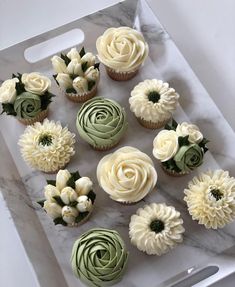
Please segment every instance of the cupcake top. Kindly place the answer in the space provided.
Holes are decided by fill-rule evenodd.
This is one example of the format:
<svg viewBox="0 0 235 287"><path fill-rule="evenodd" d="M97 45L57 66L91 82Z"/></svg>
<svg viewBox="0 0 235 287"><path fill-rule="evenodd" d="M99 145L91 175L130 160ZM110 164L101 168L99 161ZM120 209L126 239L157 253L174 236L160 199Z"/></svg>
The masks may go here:
<svg viewBox="0 0 235 287"><path fill-rule="evenodd" d="M126 130L128 125L127 123L126 114L124 110L118 103L113 100L97 97L84 103L78 112L76 124L78 131L79 135L92 146L95 147L112 146L119 142L121 138Z"/></svg>
<svg viewBox="0 0 235 287"><path fill-rule="evenodd" d="M95 87L99 80L99 63L95 63L95 57L91 52L86 53L84 47L78 52L76 48L72 48L67 54L67 55L62 53L60 57L58 56L53 56L52 61L53 68L56 73L53 77L54 77L58 85L67 93L72 93L76 94L77 93L82 95L90 91Z"/></svg>
<svg viewBox="0 0 235 287"><path fill-rule="evenodd" d="M97 175L98 181L100 185L110 196L114 200L119 202L128 203L132 203L137 202L144 198L155 186L157 181L157 173L155 169L152 161L148 155L133 147L126 146L117 150L113 153L107 155L102 158L99 163L97 167Z"/></svg>
<svg viewBox="0 0 235 287"><path fill-rule="evenodd" d="M56 172L63 167L69 162L71 157L75 154L74 146L75 142L75 135L69 131L67 127L63 128L59 122L50 121L46 119L41 123L37 122L32 125L27 127L24 132L21 136L18 143L20 147L22 156L25 161L32 167L39 170L46 172Z"/></svg>
<svg viewBox="0 0 235 287"><path fill-rule="evenodd" d="M205 138L204 138L198 127L195 125L184 122L180 124L173 120L172 119L172 123L166 125L164 130L160 131L155 138L153 142L153 153L154 157L161 161L164 168L167 170L177 173L187 173L199 166L203 163L203 158L205 153L208 149L206 145L209 141Z"/></svg>
<svg viewBox="0 0 235 287"><path fill-rule="evenodd" d="M138 31L128 27L120 27L118 28L110 28L105 31L103 35L98 38L96 42L96 46L98 53L98 57L101 62L108 67L118 72L128 72L135 71L144 61L148 55L148 45L145 41L143 35Z"/></svg>
<svg viewBox="0 0 235 287"><path fill-rule="evenodd" d="M110 286L115 284L121 280L127 264L128 256L125 245L118 232L114 230L99 228L89 230L85 233L75 242L72 250L71 261L73 272L82 282L91 287L97 287Z"/></svg>
<svg viewBox="0 0 235 287"><path fill-rule="evenodd" d="M83 222L92 210L96 195L92 190L93 184L91 180L87 177L80 177L79 172L71 173L67 170L59 170L56 177L56 181L49 180L47 185L44 187L44 191L45 199L38 202L53 220L55 225L60 224L67 226L75 226Z"/></svg>
<svg viewBox="0 0 235 287"><path fill-rule="evenodd" d="M183 241L183 237L184 227L182 226L183 222L182 218L180 217L180 213L176 211L174 207L163 204L151 203L150 205L146 205L142 208L138 209L135 215L132 215L129 227L129 234L131 239L131 243L137 247L141 251L145 252L150 255L161 255L168 252L173 248L179 243Z"/></svg>
<svg viewBox="0 0 235 287"><path fill-rule="evenodd" d="M190 215L192 216L193 220L198 220L198 223L205 225L206 228L211 228L215 229L224 227L227 224L232 222L235 218L235 177L230 177L228 171L218 170L214 171L210 171L203 173L198 176L193 178L189 183L187 188L184 191L185 195L184 200L186 201Z"/></svg>
<svg viewBox="0 0 235 287"><path fill-rule="evenodd" d="M157 79L153 79L151 80L146 80L140 83L136 86L134 88L131 92L131 97L129 98L130 108L133 113L139 118L143 119L147 121L155 122L164 121L172 117L172 112L175 110L178 103L179 96L173 88L169 87L169 84Z"/></svg>
<svg viewBox="0 0 235 287"><path fill-rule="evenodd" d="M2 103L2 109L7 115L11 115L23 119L31 119L36 117L42 111L47 109L51 101L51 99L54 95L49 92L51 85L50 79L36 72L31 72L33 73L28 73L13 75L12 78L3 82L0 88L0 103Z"/></svg>

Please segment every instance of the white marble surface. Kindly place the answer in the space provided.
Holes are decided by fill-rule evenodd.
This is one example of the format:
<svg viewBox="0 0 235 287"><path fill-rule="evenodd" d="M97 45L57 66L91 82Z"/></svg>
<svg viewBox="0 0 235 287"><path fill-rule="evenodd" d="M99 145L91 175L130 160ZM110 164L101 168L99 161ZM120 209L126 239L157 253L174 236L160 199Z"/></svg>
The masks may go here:
<svg viewBox="0 0 235 287"><path fill-rule="evenodd" d="M107 26L130 25L134 22L137 28L142 30L150 45L150 57L139 75L132 80L122 85L112 81L103 72L101 84L99 88L99 95L116 98L128 110L127 98L132 87L141 80L150 77L158 77L170 82L181 95L181 106L174 117L179 121L187 118L198 124L206 136L211 139L211 153L206 155L207 161L200 170L210 167L215 168L219 165L229 170L234 175L235 171L233 165L234 157L233 144L235 137L233 132L194 75L169 37L147 9L141 9L138 17L132 18L134 10L129 7L129 9L118 9L109 14L100 14L96 16L91 16L84 21L77 24L87 33L96 30L93 37L86 39L86 47L94 49L94 40ZM126 275L120 286L141 286L147 282L151 286L157 282L159 283L195 264L199 264L215 255L221 254L224 250L233 246L234 242L234 225L230 225L222 231L208 231L191 221L182 202L182 190L191 176L180 179L169 179L156 164L160 179L157 186L158 191L146 198L145 202L156 201L165 201L176 206L182 212L187 230L184 244L162 258L150 257L139 252L128 243L131 252L130 264ZM65 279L69 286L77 286L77 280L72 276L69 264L69 252L73 241L80 232L94 226L112 227L118 229L124 238L128 242L127 227L130 215L144 202L132 207L125 207L111 201L97 187L97 191L100 196L97 201L97 207L90 221L79 230L60 227L54 227L50 221L40 209L36 208L38 217L32 217L21 238L28 241L24 245L32 260L34 267L39 267L40 260L52 260L54 271L59 273L60 270L52 251L49 247L43 259L39 257L40 250L33 250L36 238L32 237L30 241L26 235L31 233L30 225L37 225L40 231L35 230L36 234L40 234L41 242L48 242L44 235L47 234L53 250L56 254L58 262L62 267ZM42 195L42 188L45 181L43 175L37 172L32 173L21 160L19 150L15 148L15 142L24 129L13 119L5 118L0 121L0 127L12 156L15 160L17 170L11 168L10 182L1 178L1 188L7 184L8 189L4 193L9 201L9 184L18 185L20 182L19 173L26 185L26 190L30 193L31 199L35 200ZM151 155L152 140L156 133L145 129L137 125L133 115L128 113L130 127L128 135L120 145L129 144L137 147ZM95 178L95 168L98 161L103 155L93 151L79 139L77 146L78 150L78 157L72 161L69 167L74 169L78 166L84 174ZM15 49L11 49L9 55L1 54L0 61L7 63L5 71L0 71L0 78L4 78L12 72L12 61L18 59L17 64L13 66L18 72L24 64L24 70L38 69L47 73L51 73L49 62L45 61L32 67L25 63L17 53L25 48L24 43ZM64 123L68 123L71 130L75 131L74 123L77 107L63 98L52 104L51 119L60 119ZM26 199L29 214L33 214L33 210L22 185L18 191L23 198L14 197L15 202L19 201L23 209ZM91 166L87 164L88 158L96 158ZM17 226L24 226L19 219L14 218ZM40 278L42 286L54 286L52 282L47 285ZM143 142L138 139L148 136L148 140ZM169 272L169 260L174 267ZM71 117L66 118L67 111L71 111ZM138 271L143 269L143 261L146 268L143 273ZM188 261L185 260L185 251L188 255ZM56 286L65 286L62 281ZM139 262L138 266L132 267L135 262ZM43 39L48 35L44 36L33 40ZM217 130L221 131L219 139L218 137ZM39 270L43 272L48 275L47 270ZM138 127L138 134L133 130ZM110 96L110 88L112 84L112 92ZM58 109L63 104L64 109ZM155 272L159 273L155 279ZM177 185L178 189L173 188ZM8 57L14 55L14 58Z"/></svg>

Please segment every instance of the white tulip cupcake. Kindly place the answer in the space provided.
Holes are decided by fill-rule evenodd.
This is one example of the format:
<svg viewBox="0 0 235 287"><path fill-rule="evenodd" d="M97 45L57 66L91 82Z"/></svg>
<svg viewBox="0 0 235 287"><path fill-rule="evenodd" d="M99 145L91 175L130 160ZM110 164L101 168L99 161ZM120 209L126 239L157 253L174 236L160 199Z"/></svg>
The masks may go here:
<svg viewBox="0 0 235 287"><path fill-rule="evenodd" d="M156 184L157 180L157 173L155 169L152 161L148 155L135 148L129 146L125 146L117 150L113 153L107 155L102 158L99 163L97 167L97 174L98 182L105 192L109 194L110 198L118 202L126 204L130 204L135 203L143 199L148 193L152 191Z"/></svg>
<svg viewBox="0 0 235 287"><path fill-rule="evenodd" d="M207 228L217 229L218 228L223 228L227 224L231 223L235 218L235 177L230 177L228 171L218 170L214 171L210 171L203 173L196 177L195 177L189 182L188 187L184 191L185 195L184 200L186 201L190 215L191 215L193 220L197 220L199 224L203 224Z"/></svg>
<svg viewBox="0 0 235 287"><path fill-rule="evenodd" d="M130 108L133 113L134 113L140 124L147 128L154 129L161 128L171 119L172 115L176 108L178 103L179 96L173 88L169 87L169 84L156 79L141 81L131 92L131 97L129 98Z"/></svg>
<svg viewBox="0 0 235 287"><path fill-rule="evenodd" d="M66 226L77 226L83 224L89 217L92 211L96 196L92 189L93 185L92 181L87 177L80 177L79 172L71 173L67 170L60 170L57 174L55 181L51 180L48 181L48 185L45 186L44 191L45 199L38 202L43 208L46 212L53 220L55 225L60 224Z"/></svg>
<svg viewBox="0 0 235 287"><path fill-rule="evenodd" d="M145 60L147 58L149 49L147 44L142 34L136 30L128 27L121 27L117 28L110 28L105 31L103 35L98 38L96 42L96 46L98 53L98 57L100 61L105 65L108 75L113 79L119 81L123 81L128 80L134 77L137 73L139 68Z"/></svg>
<svg viewBox="0 0 235 287"><path fill-rule="evenodd" d="M176 211L174 207L163 204L151 203L150 205L146 205L142 208L138 209L135 215L132 215L129 227L129 235L131 239L131 243L137 247L141 251L145 252L149 255L157 255L159 256L168 252L175 247L175 246L183 241L183 234L185 230L183 226L183 221L178 211Z"/></svg>

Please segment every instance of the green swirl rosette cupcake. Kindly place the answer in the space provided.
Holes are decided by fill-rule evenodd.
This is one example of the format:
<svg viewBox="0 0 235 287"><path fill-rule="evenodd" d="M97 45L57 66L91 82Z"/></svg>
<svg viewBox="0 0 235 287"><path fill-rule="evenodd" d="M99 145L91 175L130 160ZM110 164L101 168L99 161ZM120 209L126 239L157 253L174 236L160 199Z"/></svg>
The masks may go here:
<svg viewBox="0 0 235 287"><path fill-rule="evenodd" d="M126 250L124 242L117 231L100 228L96 228L88 231L81 236L74 244L72 251L71 261L73 272L82 282L91 287L101 287L110 286L120 281L122 277L126 267L128 259L128 253Z"/></svg>
<svg viewBox="0 0 235 287"><path fill-rule="evenodd" d="M153 141L153 153L154 157L161 161L162 166L164 171L169 174L175 176L180 176L188 173L192 171L198 167L203 164L204 155L208 149L206 145L208 141L203 135L199 129L196 125L184 122L180 124L173 120L171 124L167 124L164 130L160 131Z"/></svg>
<svg viewBox="0 0 235 287"><path fill-rule="evenodd" d="M99 97L86 102L82 106L78 112L76 124L79 135L95 149L103 151L103 150L107 150L118 144L118 143L124 134L128 126L126 116L124 109L118 103L113 100Z"/></svg>

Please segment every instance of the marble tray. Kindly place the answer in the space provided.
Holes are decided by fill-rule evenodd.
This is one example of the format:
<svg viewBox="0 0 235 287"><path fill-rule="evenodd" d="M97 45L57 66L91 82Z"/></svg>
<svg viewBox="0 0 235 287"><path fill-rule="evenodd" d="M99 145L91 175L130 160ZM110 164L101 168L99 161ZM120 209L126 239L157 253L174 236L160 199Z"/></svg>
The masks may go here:
<svg viewBox="0 0 235 287"><path fill-rule="evenodd" d="M123 237L130 252L130 258L127 271L123 279L117 286L133 287L142 286L192 286L208 286L231 273L235 270L234 250L235 234L235 223L217 231L208 230L194 222L188 214L183 198L183 190L191 178L199 172L220 167L230 171L231 175L235 175L234 159L235 160L234 150L235 134L195 75L167 33L144 1L128 0L16 45L0 52L0 80L10 78L12 72L22 72L39 71L51 76L52 71L49 57L33 64L26 61L24 57L24 49L78 27L85 33L84 46L95 53L95 40L108 27L128 26L134 27L142 32L150 47L150 54L140 73L133 79L127 82L115 82L108 78L102 66L98 95L116 99L125 107L128 115L129 127L128 133L119 146L129 145L137 147L152 157L152 141L157 132L141 127L129 110L128 98L131 90L139 81L150 78L157 78L169 82L180 94L180 105L174 117L178 121L188 120L196 123L210 142L209 146L210 150L205 157L205 164L192 174L181 178L175 178L165 175L155 160L159 178L156 190L135 206L123 206L111 200L98 186L96 178L96 168L98 161L107 153L94 151L78 136L75 125L76 113L80 106L69 101L63 97L53 81L53 92L58 95L52 104L49 119L58 120L64 125L68 125L69 129L77 134L76 154L68 166L70 170L79 169L81 174L89 176L94 180L97 197L96 207L89 221L79 228L68 228L61 226L54 226L52 221L34 202L43 196L43 187L46 183L45 178L54 178L31 169L22 160L17 142L25 127L11 117L1 116L0 123L0 147L1 151L0 170L0 188L38 280L40 287L71 287L82 286L73 275L70 266L70 255L72 246L76 238L83 232L93 227L113 228L119 231ZM131 215L140 207L153 201L166 203L176 207L182 214L185 230L184 242L171 252L161 257L144 255L131 245L128 236L128 226ZM191 281L186 281L189 276Z"/></svg>

